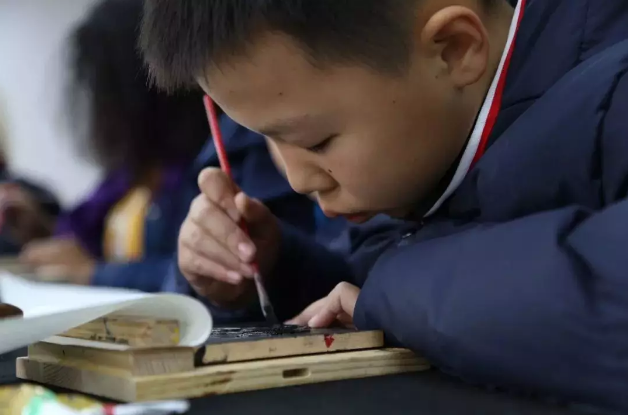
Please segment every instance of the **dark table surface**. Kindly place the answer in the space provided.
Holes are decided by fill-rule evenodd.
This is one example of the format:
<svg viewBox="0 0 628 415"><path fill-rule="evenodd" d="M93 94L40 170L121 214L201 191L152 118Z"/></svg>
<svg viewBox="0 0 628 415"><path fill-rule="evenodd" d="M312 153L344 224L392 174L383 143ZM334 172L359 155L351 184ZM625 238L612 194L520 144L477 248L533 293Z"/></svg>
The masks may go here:
<svg viewBox="0 0 628 415"><path fill-rule="evenodd" d="M503 393L489 391L464 384L433 369L427 372L342 381L227 395L206 397L192 400L192 408L189 415L213 414L246 415L280 415L287 414L312 415L359 414L364 415L375 414L379 415L410 414L445 415L461 414L466 415L547 415L574 414L566 408ZM26 355L24 350L7 355L0 355L0 383L15 383L14 370L16 356Z"/></svg>
<svg viewBox="0 0 628 415"><path fill-rule="evenodd" d="M352 380L229 395L215 396L193 400L191 414L278 415L299 413L299 415L362 414L391 415L395 414L458 415L546 415L573 414L565 408L500 393L495 393L465 385L436 371Z"/></svg>

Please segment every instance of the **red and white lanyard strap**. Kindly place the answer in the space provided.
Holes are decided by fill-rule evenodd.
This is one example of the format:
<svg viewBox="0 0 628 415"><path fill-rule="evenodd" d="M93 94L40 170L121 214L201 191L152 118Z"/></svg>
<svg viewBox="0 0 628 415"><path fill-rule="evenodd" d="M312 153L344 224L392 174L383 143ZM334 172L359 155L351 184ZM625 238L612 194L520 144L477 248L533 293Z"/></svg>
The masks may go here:
<svg viewBox="0 0 628 415"><path fill-rule="evenodd" d="M450 183L442 195L425 215L425 218L438 210L447 198L449 198L462 182L468 172L484 153L490 135L496 122L497 116L500 110L505 83L517 33L522 19L526 0L520 0L516 6L505 47L497 70L479 113L465 149L458 166Z"/></svg>

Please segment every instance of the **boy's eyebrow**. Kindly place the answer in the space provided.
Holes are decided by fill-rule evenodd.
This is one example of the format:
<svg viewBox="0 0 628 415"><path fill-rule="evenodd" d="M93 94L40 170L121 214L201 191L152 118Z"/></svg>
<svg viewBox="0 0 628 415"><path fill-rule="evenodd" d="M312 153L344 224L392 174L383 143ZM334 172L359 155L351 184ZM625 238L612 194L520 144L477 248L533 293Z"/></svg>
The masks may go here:
<svg viewBox="0 0 628 415"><path fill-rule="evenodd" d="M281 140L281 136L291 132L301 127L310 120L311 117L307 114L303 115L297 116L276 121L259 129L258 128L258 133L271 138Z"/></svg>

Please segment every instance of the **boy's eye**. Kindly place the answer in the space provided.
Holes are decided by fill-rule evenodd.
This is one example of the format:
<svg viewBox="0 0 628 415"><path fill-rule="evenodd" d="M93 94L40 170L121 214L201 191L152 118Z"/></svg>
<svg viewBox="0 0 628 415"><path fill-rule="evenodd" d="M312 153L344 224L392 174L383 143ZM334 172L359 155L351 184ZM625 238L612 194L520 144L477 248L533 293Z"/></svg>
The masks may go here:
<svg viewBox="0 0 628 415"><path fill-rule="evenodd" d="M328 147L331 142L337 135L335 134L328 137L319 143L311 147L308 147L307 150L314 153L320 154L324 152Z"/></svg>

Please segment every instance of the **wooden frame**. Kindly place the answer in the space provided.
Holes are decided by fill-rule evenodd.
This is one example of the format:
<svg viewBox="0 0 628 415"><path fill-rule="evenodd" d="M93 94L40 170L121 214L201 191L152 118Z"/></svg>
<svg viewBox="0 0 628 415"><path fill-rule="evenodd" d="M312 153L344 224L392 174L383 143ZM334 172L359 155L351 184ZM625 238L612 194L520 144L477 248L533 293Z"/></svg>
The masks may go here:
<svg viewBox="0 0 628 415"><path fill-rule="evenodd" d="M44 362L32 359L28 357L18 358L16 372L18 378L55 386L119 401L128 402L191 398L215 394L222 394L314 383L337 380L369 377L425 370L429 369L429 364L423 359L405 349L379 349L295 357L213 365L207 366L184 372L147 376L133 376L115 369L65 362L65 364Z"/></svg>

